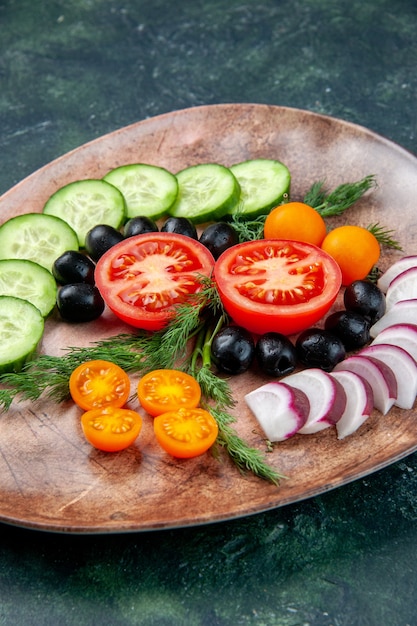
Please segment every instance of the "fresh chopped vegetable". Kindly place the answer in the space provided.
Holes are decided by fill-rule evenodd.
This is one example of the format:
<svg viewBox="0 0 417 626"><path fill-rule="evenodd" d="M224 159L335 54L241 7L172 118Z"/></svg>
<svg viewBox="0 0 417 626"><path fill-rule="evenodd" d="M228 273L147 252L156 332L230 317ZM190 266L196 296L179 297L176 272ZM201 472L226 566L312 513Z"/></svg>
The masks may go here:
<svg viewBox="0 0 417 626"><path fill-rule="evenodd" d="M384 363L377 359L373 359L360 353L350 356L342 362L336 365L334 371L350 371L359 375L368 381L372 388L374 400L374 407L384 415L387 414L396 401L397 395L397 384L395 376L391 368Z"/></svg>
<svg viewBox="0 0 417 626"><path fill-rule="evenodd" d="M386 302L386 310L389 310L397 301L413 299L417 298L417 268L412 267L401 273L392 280L385 294Z"/></svg>
<svg viewBox="0 0 417 626"><path fill-rule="evenodd" d="M129 397L130 391L130 380L128 374L121 368L115 364L104 360L90 360L79 365L71 374L69 381L69 388L71 396L75 403L85 410L100 408L107 406L115 406L120 407L124 406Z"/></svg>
<svg viewBox="0 0 417 626"><path fill-rule="evenodd" d="M341 274L337 263L326 253L311 244L282 240L260 240L237 245L224 252L216 262L214 270L214 278L224 307L235 323L258 335L272 331L288 335L298 332L317 322L330 308L337 296L341 282Z"/></svg>
<svg viewBox="0 0 417 626"><path fill-rule="evenodd" d="M396 302L384 315L371 326L370 331L370 335L374 338L383 330L393 325L402 324L407 324L416 325L417 315L417 299L408 299Z"/></svg>
<svg viewBox="0 0 417 626"><path fill-rule="evenodd" d="M203 454L215 443L218 433L218 426L216 421L212 415L206 410L201 408L181 408L158 415L154 421L154 431L158 442L163 449L171 455L178 458L191 458Z"/></svg>
<svg viewBox="0 0 417 626"><path fill-rule="evenodd" d="M289 170L284 164L277 160L259 158L249 160L233 165L230 169L238 181L241 189L239 203L229 211L231 214L238 213L246 219L253 219L260 215L264 215L288 198L291 181L291 176Z"/></svg>
<svg viewBox="0 0 417 626"><path fill-rule="evenodd" d="M7 372L19 372L27 362L35 357L44 332L44 319L39 309L29 302L13 296L0 296L0 374Z"/></svg>
<svg viewBox="0 0 417 626"><path fill-rule="evenodd" d="M55 259L67 250L75 250L79 248L78 238L74 230L64 221L57 217L41 213L25 213L9 219L0 226L0 259L26 259L35 262L51 271Z"/></svg>
<svg viewBox="0 0 417 626"><path fill-rule="evenodd" d="M200 401L201 395L201 389L199 384L194 377L182 371L175 369L158 369L147 373L139 380L137 389L138 395L138 399L143 409L153 416L156 416L169 411L173 411L182 407L189 409L197 407Z"/></svg>
<svg viewBox="0 0 417 626"><path fill-rule="evenodd" d="M239 200L240 194L240 186L232 172L224 166L216 163L194 165L180 171L177 175L179 189L177 199L169 211L170 215L177 217L186 217L194 223L201 223L218 220L233 210Z"/></svg>
<svg viewBox="0 0 417 626"><path fill-rule="evenodd" d="M103 180L87 179L72 182L57 190L48 200L43 209L43 213L60 218L70 225L77 235L79 246L83 247L85 243L85 238L88 231L97 224L106 224L117 229L122 225L125 219L126 210L124 198L120 191L113 186Z"/></svg>
<svg viewBox="0 0 417 626"><path fill-rule="evenodd" d="M285 378L285 383L305 393L309 402L309 410L307 419L298 432L305 435L315 433L336 424L342 415L346 404L346 396L343 387L328 373L319 368L310 368L291 374Z"/></svg>
<svg viewBox="0 0 417 626"><path fill-rule="evenodd" d="M96 268L96 283L105 302L115 315L132 326L149 330L158 330L164 327L175 314L175 307L201 289L200 275L209 276L212 270L214 260L211 254L203 245L187 236L171 233L149 233L129 238L114 246L99 259Z"/></svg>
<svg viewBox="0 0 417 626"><path fill-rule="evenodd" d="M22 259L6 259L0 261L0 295L7 295L17 297L28 301L38 308L43 317L47 317L54 307L56 301L57 287L53 276L49 271L37 263Z"/></svg>
<svg viewBox="0 0 417 626"><path fill-rule="evenodd" d="M273 381L260 386L245 395L245 401L257 419L268 440L272 442L284 441L295 435L306 422L310 411L310 402L304 392L283 382Z"/></svg>
<svg viewBox="0 0 417 626"><path fill-rule="evenodd" d="M140 163L134 163L113 168L103 179L121 191L126 203L126 215L129 219L138 216L145 216L152 219L157 219L167 214L178 196L178 183L176 177L166 169L158 166Z"/></svg>
<svg viewBox="0 0 417 626"><path fill-rule="evenodd" d="M331 376L337 380L344 388L346 399L346 405L341 417L336 423L336 427L338 439L342 439L352 434L368 419L372 412L374 407L373 394L372 387L366 379L351 371L336 371L331 373Z"/></svg>
<svg viewBox="0 0 417 626"><path fill-rule="evenodd" d="M414 405L417 394L417 364L413 357L404 349L398 346L394 345L374 344L361 350L360 355L372 358L384 363L391 369L395 377L397 386L397 391L394 405L403 409L411 409Z"/></svg>
<svg viewBox="0 0 417 626"><path fill-rule="evenodd" d="M417 269L417 255L408 255L399 259L392 264L379 278L377 284L378 288L385 294L390 284L398 275L407 270L411 268L416 267Z"/></svg>
<svg viewBox="0 0 417 626"><path fill-rule="evenodd" d="M137 438L142 428L142 418L137 412L129 409L112 406L104 406L104 407L92 409L84 413L81 417L81 425L85 437L90 444L101 451L110 452L118 452L123 450L132 445Z"/></svg>

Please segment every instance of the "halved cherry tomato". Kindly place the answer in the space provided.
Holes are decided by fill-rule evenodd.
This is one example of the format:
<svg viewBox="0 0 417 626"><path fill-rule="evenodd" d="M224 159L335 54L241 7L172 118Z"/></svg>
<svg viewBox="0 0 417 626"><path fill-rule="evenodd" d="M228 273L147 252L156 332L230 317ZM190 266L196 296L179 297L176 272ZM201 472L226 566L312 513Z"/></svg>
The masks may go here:
<svg viewBox="0 0 417 626"><path fill-rule="evenodd" d="M96 284L105 302L115 315L130 325L147 330L159 330L165 326L175 313L175 305L185 301L189 296L201 290L201 282L198 276L211 274L214 263L214 258L205 246L190 237L174 233L154 232L130 237L110 248L98 261L95 272Z"/></svg>
<svg viewBox="0 0 417 626"><path fill-rule="evenodd" d="M272 331L288 335L299 332L316 323L330 308L337 296L341 283L341 272L336 262L325 252L312 244L287 240L264 239L248 242L231 247L220 256L215 265L214 278L224 307L235 323L256 334L261 334Z"/></svg>
<svg viewBox="0 0 417 626"><path fill-rule="evenodd" d="M130 446L136 439L141 431L142 423L142 418L137 412L129 409L111 406L89 410L81 416L81 424L83 432L88 442L96 448L103 451L110 452L115 452L120 451Z"/></svg>
<svg viewBox="0 0 417 626"><path fill-rule="evenodd" d="M178 458L189 458L201 455L209 449L214 443L217 437L218 431L218 426L216 421L210 413L204 409L198 408L189 409L185 408L181 408L177 410L164 413L154 418L154 430L157 440L163 449L171 455Z"/></svg>
<svg viewBox="0 0 417 626"><path fill-rule="evenodd" d="M179 370L171 369L158 369L145 374L139 381L137 390L140 404L150 415L154 416L183 407L186 408L194 408L198 406L201 396L201 389L199 384L193 376Z"/></svg>
<svg viewBox="0 0 417 626"><path fill-rule="evenodd" d="M128 375L122 368L111 362L103 360L92 360L81 364L72 372L69 381L69 386L71 397L77 405L86 410L108 406L114 406L121 407L127 402L130 392L130 380Z"/></svg>

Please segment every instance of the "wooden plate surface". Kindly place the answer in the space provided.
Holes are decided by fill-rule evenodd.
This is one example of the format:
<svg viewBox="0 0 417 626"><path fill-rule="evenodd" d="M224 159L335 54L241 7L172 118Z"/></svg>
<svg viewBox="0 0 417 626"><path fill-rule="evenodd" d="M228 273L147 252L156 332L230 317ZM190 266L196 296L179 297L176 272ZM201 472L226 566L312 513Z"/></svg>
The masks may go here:
<svg viewBox="0 0 417 626"><path fill-rule="evenodd" d="M298 435L279 445L266 458L287 477L278 488L250 475L241 476L226 456L216 459L209 454L192 460L178 461L165 456L154 440L151 419L144 416L144 427L136 444L120 454L105 454L91 448L80 433L79 410L69 402L62 405L45 402L16 404L0 419L0 521L27 527L60 532L97 533L137 531L188 526L236 518L298 501L343 485L393 463L417 449L417 412L393 409L384 417L376 411L355 435L339 441L333 428L308 436ZM227 104L199 107L166 114L128 126L89 143L61 157L29 176L0 198L1 221L24 212L41 211L47 198L62 185L77 179L102 177L111 169L122 164L145 162L165 167L173 172L195 163L218 162L228 166L246 159L260 157L280 159L292 172L292 197L299 200L314 181L323 180L331 187L375 173L379 187L341 218L364 226L376 222L393 229L407 254L417 253L417 215L415 197L417 186L417 159L406 150L360 126L302 110L257 104ZM43 350L58 355L68 346L81 345L128 330L107 312L99 321L75 327L53 317L47 321ZM251 445L266 449L255 420L245 405L242 395L265 381L255 373L249 373L232 379L231 384L236 401L237 430ZM383 270L401 253L395 252L380 260Z"/></svg>

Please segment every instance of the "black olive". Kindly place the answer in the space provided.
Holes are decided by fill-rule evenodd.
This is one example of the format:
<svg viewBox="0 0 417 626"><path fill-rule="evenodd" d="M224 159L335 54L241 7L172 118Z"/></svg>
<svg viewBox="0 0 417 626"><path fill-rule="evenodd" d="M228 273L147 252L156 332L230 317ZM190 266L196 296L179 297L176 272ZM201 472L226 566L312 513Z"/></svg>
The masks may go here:
<svg viewBox="0 0 417 626"><path fill-rule="evenodd" d="M253 361L255 353L255 343L250 333L241 327L235 326L226 326L219 331L215 336L212 342L211 349L211 355L214 363L220 371L230 374L239 374L248 370Z"/></svg>
<svg viewBox="0 0 417 626"><path fill-rule="evenodd" d="M101 224L103 225L97 225L87 232L85 242L85 248L90 257L95 261L96 261L109 249L124 239L123 234L110 225Z"/></svg>
<svg viewBox="0 0 417 626"><path fill-rule="evenodd" d="M174 233L184 235L197 240L198 237L196 229L193 223L188 219L184 217L169 217L165 222L161 228L161 232Z"/></svg>
<svg viewBox="0 0 417 626"><path fill-rule="evenodd" d="M57 297L57 308L63 320L76 323L87 322L97 319L103 313L105 306L104 300L96 286L85 283L78 283L76 284L68 284L61 287L58 292Z"/></svg>
<svg viewBox="0 0 417 626"><path fill-rule="evenodd" d="M386 308L385 296L381 291L376 284L366 280L357 280L346 287L344 294L344 304L346 309L354 311L369 319L372 325L374 323L384 315Z"/></svg>
<svg viewBox="0 0 417 626"><path fill-rule="evenodd" d="M158 232L158 227L153 220L146 216L137 216L132 218L125 224L124 229L124 237L126 238L134 236L139 234L143 234L153 232Z"/></svg>
<svg viewBox="0 0 417 626"><path fill-rule="evenodd" d="M370 341L370 321L355 311L339 311L329 315L325 321L325 329L330 331L337 336L341 340L347 351L357 349L362 347Z"/></svg>
<svg viewBox="0 0 417 626"><path fill-rule="evenodd" d="M225 222L218 222L209 225L202 233L199 240L212 254L216 260L225 250L240 242L237 233L233 226Z"/></svg>
<svg viewBox="0 0 417 626"><path fill-rule="evenodd" d="M282 376L290 373L295 369L297 361L297 353L294 345L286 336L279 333L269 332L262 335L258 340L256 344L255 354L257 362L260 368L265 374L273 376Z"/></svg>
<svg viewBox="0 0 417 626"><path fill-rule="evenodd" d="M60 255L55 261L52 268L53 275L57 282L63 285L70 283L85 283L94 284L94 275L95 265L87 256L78 251L73 250L69 250Z"/></svg>
<svg viewBox="0 0 417 626"><path fill-rule="evenodd" d="M303 364L307 367L316 367L328 372L332 370L338 362L342 361L346 355L346 350L341 340L335 335L329 331L321 329L312 328L304 331L299 335L296 341L296 348L298 357Z"/></svg>

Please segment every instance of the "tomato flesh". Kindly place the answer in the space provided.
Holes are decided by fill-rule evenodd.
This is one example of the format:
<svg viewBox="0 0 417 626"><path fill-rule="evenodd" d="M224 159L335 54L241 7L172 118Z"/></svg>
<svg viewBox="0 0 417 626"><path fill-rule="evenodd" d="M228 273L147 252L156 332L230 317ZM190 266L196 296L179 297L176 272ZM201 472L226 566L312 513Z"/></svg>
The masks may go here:
<svg viewBox="0 0 417 626"><path fill-rule="evenodd" d="M218 431L218 426L216 421L210 413L204 409L198 408L189 409L185 408L180 409L162 414L154 418L154 430L157 441L166 452L177 458L191 458L205 453L214 443L217 437Z"/></svg>
<svg viewBox="0 0 417 626"><path fill-rule="evenodd" d="M216 262L214 270L214 278L224 307L235 323L256 334L263 334L267 332L277 332L288 335L302 331L320 320L334 303L341 285L341 272L337 264L330 256L313 244L289 240L264 239L236 245L225 251Z"/></svg>
<svg viewBox="0 0 417 626"><path fill-rule="evenodd" d="M142 418L137 412L129 409L111 406L93 409L84 413L81 417L81 424L84 435L88 442L97 449L107 452L115 452L123 450L130 446L136 439L141 431L142 423Z"/></svg>
<svg viewBox="0 0 417 626"><path fill-rule="evenodd" d="M201 389L199 384L195 378L190 375L179 370L171 369L157 369L146 374L139 380L138 387L138 398L141 405L150 415L154 416L183 407L188 408L195 408L199 404L201 396Z"/></svg>
<svg viewBox="0 0 417 626"><path fill-rule="evenodd" d="M80 364L72 373L69 380L69 386L71 397L77 405L86 410L103 407L108 405L121 407L127 402L130 392L130 379L125 371L114 363L103 360L93 360Z"/></svg>
<svg viewBox="0 0 417 626"><path fill-rule="evenodd" d="M161 330L175 314L175 306L183 302L189 297L201 290L201 281L198 276L210 276L215 261L208 249L197 241L187 236L174 233L159 232L142 234L128 238L108 250L98 261L95 272L96 284L105 302L115 315L130 325L147 330Z"/></svg>

